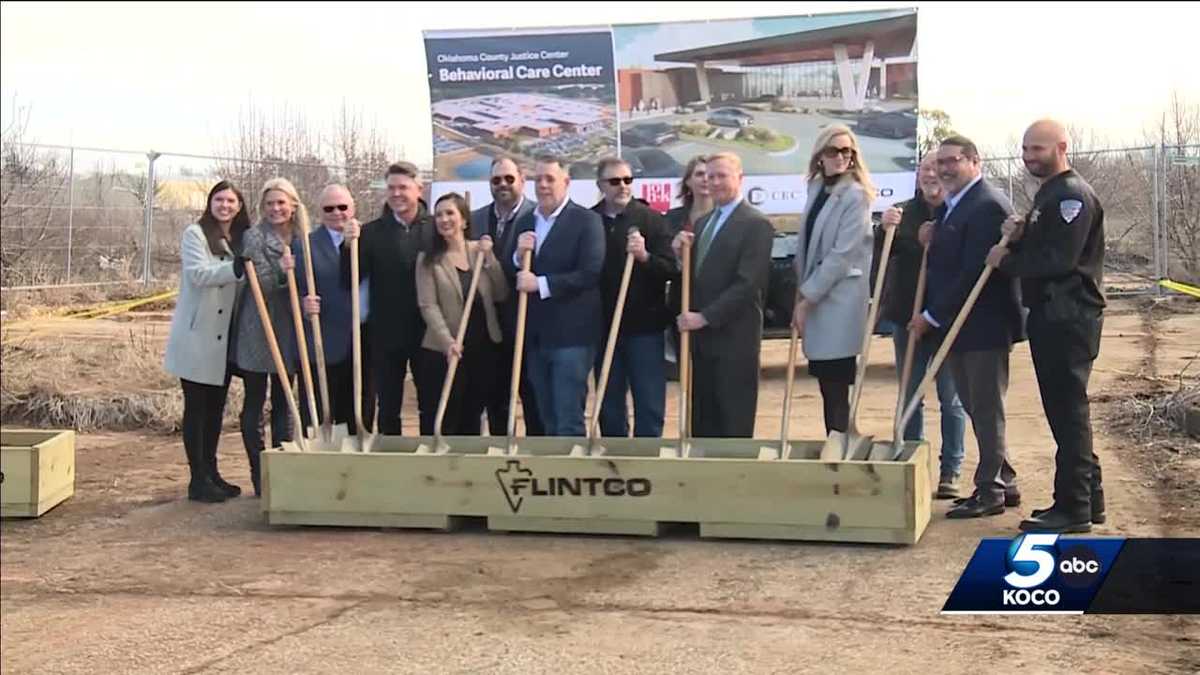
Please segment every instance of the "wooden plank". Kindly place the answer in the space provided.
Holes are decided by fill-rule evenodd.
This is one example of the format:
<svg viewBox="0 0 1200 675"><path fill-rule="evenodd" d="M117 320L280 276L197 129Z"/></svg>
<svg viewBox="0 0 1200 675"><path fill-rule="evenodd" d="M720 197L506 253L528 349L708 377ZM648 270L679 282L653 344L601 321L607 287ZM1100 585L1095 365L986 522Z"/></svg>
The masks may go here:
<svg viewBox="0 0 1200 675"><path fill-rule="evenodd" d="M6 517L37 517L74 494L75 444L75 432L70 430L29 430L3 429L0 433L3 437L3 444L0 448L0 470L5 475L0 489L1 514Z"/></svg>
<svg viewBox="0 0 1200 675"><path fill-rule="evenodd" d="M532 517L698 522L712 520L823 526L831 511L848 526L905 528L911 492L906 477L913 469L908 464L856 462L826 463L804 460L769 462L715 459L670 459L631 457L506 457L357 453L291 453L278 451L263 453L272 473L282 472L278 481L272 474L267 508L271 511L437 514L488 516L509 513Z"/></svg>
<svg viewBox="0 0 1200 675"><path fill-rule="evenodd" d="M569 518L513 516L498 515L488 517L488 526L490 530L502 532L538 532L650 536L655 537L660 535L660 523L653 521Z"/></svg>
<svg viewBox="0 0 1200 675"><path fill-rule="evenodd" d="M450 531L460 526L461 520L447 515L411 514L389 514L282 511L267 511L268 523L274 525L300 525L420 529Z"/></svg>
<svg viewBox="0 0 1200 675"><path fill-rule="evenodd" d="M0 448L0 469L3 473L3 482L0 486L0 504L3 508L3 515L8 516L27 517L31 515L36 503L33 494L36 487L35 472L35 453L32 447L10 447Z"/></svg>
<svg viewBox="0 0 1200 675"><path fill-rule="evenodd" d="M920 536L902 528L835 527L824 527L796 525L702 522L700 526L700 537L705 538L794 540L873 543L910 545L916 543Z"/></svg>

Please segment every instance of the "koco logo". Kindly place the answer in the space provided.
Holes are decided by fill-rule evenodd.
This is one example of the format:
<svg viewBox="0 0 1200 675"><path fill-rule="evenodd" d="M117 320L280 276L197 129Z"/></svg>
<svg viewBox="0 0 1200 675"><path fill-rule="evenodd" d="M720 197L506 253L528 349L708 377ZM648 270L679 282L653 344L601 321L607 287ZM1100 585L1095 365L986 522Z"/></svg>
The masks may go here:
<svg viewBox="0 0 1200 675"><path fill-rule="evenodd" d="M1096 553L1085 545L1075 545L1058 551L1058 534L1025 534L1015 539L1010 546L1006 558L1007 573L1002 579L1011 588L1003 590L1002 601L1003 605L1029 605L1050 606L1057 605L1061 599L1060 592L1053 588L1039 589L1057 572L1063 584L1072 588L1087 588L1096 582L1100 575L1102 566Z"/></svg>
<svg viewBox="0 0 1200 675"><path fill-rule="evenodd" d="M535 477L530 469L523 467L519 460L508 460L504 468L495 470L497 480L513 513L517 513L527 497L645 497L652 493L652 482L646 478L596 477Z"/></svg>

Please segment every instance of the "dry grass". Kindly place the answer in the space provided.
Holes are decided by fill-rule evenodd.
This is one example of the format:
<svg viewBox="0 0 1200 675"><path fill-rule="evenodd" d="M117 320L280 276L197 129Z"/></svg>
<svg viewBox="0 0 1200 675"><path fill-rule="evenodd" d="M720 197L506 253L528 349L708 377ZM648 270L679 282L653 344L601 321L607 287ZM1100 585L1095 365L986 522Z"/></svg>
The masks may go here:
<svg viewBox="0 0 1200 675"><path fill-rule="evenodd" d="M147 325L129 327L125 334L105 337L69 335L14 337L10 331L0 338L3 363L3 377L0 383L0 415L6 425L19 424L45 428L68 428L83 432L102 430L152 430L171 432L178 430L182 417L182 395L178 380L166 373L162 367L163 343ZM240 385L231 387L226 413L226 424L233 422L241 406L242 393Z"/></svg>

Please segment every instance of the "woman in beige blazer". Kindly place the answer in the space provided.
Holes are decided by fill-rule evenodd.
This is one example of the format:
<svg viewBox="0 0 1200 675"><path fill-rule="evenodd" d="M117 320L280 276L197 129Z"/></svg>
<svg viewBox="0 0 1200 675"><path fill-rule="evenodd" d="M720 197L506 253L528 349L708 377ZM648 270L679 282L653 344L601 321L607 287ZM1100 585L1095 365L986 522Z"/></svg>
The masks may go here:
<svg viewBox="0 0 1200 675"><path fill-rule="evenodd" d="M419 254L416 264L416 282L418 303L427 328L422 344L423 380L430 391L419 394L422 400L439 400L451 355L461 357L444 417L442 433L449 435L480 435L481 416L495 377L495 364L501 356L498 347L502 339L496 304L507 297L508 287L501 268L492 250L492 239L485 236L475 243L465 240L470 227L468 202L457 193L448 193L435 202L436 233L430 251ZM463 313L476 256L485 256L464 341L457 343L456 336ZM436 407L421 413L420 430L422 435L433 435Z"/></svg>

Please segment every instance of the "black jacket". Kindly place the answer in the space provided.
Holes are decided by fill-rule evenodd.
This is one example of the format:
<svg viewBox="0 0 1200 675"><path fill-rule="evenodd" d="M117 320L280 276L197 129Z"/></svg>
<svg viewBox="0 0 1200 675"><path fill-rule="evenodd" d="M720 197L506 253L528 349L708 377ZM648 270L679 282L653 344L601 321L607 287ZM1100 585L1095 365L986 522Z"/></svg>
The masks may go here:
<svg viewBox="0 0 1200 675"><path fill-rule="evenodd" d="M1087 308L1094 311L1104 308L1103 279L1104 237L1103 210L1095 193L1087 182L1073 170L1067 170L1045 182L1034 198L1034 208L1028 218L1023 238L1010 247L1011 253L1002 260L999 269L1008 274L1021 278L1024 303L1032 309L1045 309L1047 317L1053 320L1068 320L1080 318L1080 308Z"/></svg>
<svg viewBox="0 0 1200 675"><path fill-rule="evenodd" d="M672 318L667 305L666 282L676 274L675 256L671 248L672 234L663 216L639 199L633 199L621 214L612 219L605 215L603 200L592 209L601 217L605 232L606 252L600 283L603 316L606 329L611 324L618 296L626 258L626 243L629 230L636 227L645 239L649 259L644 263L634 262L620 328L620 335L640 335L663 331Z"/></svg>
<svg viewBox="0 0 1200 675"><path fill-rule="evenodd" d="M882 318L902 326L906 325L911 320L923 249L918 240L919 227L925 222L935 219L935 214L919 191L914 198L897 206L903 209L903 214L894 238L885 278L884 297L881 308ZM872 283L876 277L872 273Z"/></svg>
<svg viewBox="0 0 1200 675"><path fill-rule="evenodd" d="M418 349L423 338L425 327L417 302L415 279L415 264L418 253L430 250L435 226L425 203L421 200L416 218L406 228L394 216L385 203L381 217L363 226L359 246L360 278L370 281L369 319L373 348L377 352L408 351ZM348 258L348 245L342 253Z"/></svg>

